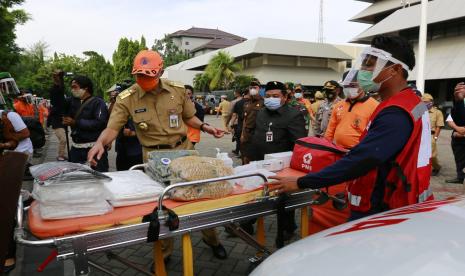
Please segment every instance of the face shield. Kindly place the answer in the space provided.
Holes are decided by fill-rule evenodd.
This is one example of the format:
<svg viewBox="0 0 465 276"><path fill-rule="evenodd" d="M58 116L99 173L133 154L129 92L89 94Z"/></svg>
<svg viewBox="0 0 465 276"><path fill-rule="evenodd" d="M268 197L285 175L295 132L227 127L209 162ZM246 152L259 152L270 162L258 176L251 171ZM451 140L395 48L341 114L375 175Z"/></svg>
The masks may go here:
<svg viewBox="0 0 465 276"><path fill-rule="evenodd" d="M379 90L380 86L385 80L378 80L377 78L384 69L396 64L401 65L405 70L409 71L408 66L404 63L395 58L389 53L383 50L372 47L367 47L361 54L352 68L341 83L343 87L349 86L354 83L358 83L363 90L368 93L376 92ZM374 82L376 78L377 82Z"/></svg>
<svg viewBox="0 0 465 276"><path fill-rule="evenodd" d="M351 70L345 78L346 80L349 75L349 74L353 74L348 81L344 83L343 81L339 83L343 87L343 92L346 98L353 99L357 98L363 91L364 90L360 88L358 81L358 70Z"/></svg>
<svg viewBox="0 0 465 276"><path fill-rule="evenodd" d="M22 97L25 99L26 103L31 104L33 104L33 96L30 94L26 94Z"/></svg>

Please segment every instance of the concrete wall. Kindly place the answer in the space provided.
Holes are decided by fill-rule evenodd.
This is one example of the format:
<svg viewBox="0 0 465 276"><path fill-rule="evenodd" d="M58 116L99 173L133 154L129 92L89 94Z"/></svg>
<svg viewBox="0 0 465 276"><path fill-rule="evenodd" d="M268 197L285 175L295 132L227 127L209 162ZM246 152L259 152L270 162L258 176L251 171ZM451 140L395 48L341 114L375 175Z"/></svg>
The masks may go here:
<svg viewBox="0 0 465 276"><path fill-rule="evenodd" d="M180 48L183 50L186 50L191 51L191 50L207 43L211 41L212 39L201 38L187 37L181 37L181 41L182 45ZM187 42L190 45L186 45Z"/></svg>

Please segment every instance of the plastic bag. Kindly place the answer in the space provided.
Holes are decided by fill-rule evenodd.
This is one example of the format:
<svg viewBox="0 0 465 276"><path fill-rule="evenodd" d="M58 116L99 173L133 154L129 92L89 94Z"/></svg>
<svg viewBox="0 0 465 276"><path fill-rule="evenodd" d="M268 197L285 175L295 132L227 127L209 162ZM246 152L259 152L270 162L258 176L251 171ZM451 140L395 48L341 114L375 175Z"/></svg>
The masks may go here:
<svg viewBox="0 0 465 276"><path fill-rule="evenodd" d="M138 170L132 170L130 171L124 171L105 173L108 176L112 178L112 180L104 184L105 187L108 193L108 199L112 205L116 207L123 206L135 205L149 202L156 201L164 189L163 185L153 180L143 172Z"/></svg>
<svg viewBox="0 0 465 276"><path fill-rule="evenodd" d="M86 165L77 163L65 162L59 161L61 162L49 162L29 167L31 175L43 185L49 185L58 184L64 181L81 181L85 182L88 180L110 180L110 178L102 173L96 171L92 169Z"/></svg>
<svg viewBox="0 0 465 276"><path fill-rule="evenodd" d="M153 151L148 154L149 158L147 171L150 176L155 180L161 183L169 185L172 181L172 173L169 167L170 162L177 158L187 156L197 156L199 155L198 151L194 150L176 150L174 151Z"/></svg>
<svg viewBox="0 0 465 276"><path fill-rule="evenodd" d="M40 215L43 219L51 219L49 220L58 219L73 218L80 217L102 215L112 211L113 210L112 206L108 204L105 200L101 200L93 203L83 204L70 204L48 203L39 203L39 207Z"/></svg>
<svg viewBox="0 0 465 276"><path fill-rule="evenodd" d="M49 186L40 185L38 181L35 181L33 185L33 192L32 194L34 198L42 203L53 203L74 204L78 203L80 204L93 203L107 199L107 194L103 184L94 182L90 183L84 183L62 182L58 185L47 185Z"/></svg>
<svg viewBox="0 0 465 276"><path fill-rule="evenodd" d="M186 156L174 160L168 165L174 176L174 183L208 179L213 178L232 175L233 173L233 169L224 165L222 160L208 157L192 156ZM174 200L183 201L187 201L199 199L214 198L219 198L227 196L233 192L233 185L227 181L219 181L201 185L195 185L173 189L171 193L170 198Z"/></svg>

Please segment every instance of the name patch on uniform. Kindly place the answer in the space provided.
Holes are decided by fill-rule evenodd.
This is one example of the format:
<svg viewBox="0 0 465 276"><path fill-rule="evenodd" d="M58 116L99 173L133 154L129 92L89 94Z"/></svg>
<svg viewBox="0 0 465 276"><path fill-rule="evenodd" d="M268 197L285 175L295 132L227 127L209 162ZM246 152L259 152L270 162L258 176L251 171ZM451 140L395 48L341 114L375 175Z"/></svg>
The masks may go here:
<svg viewBox="0 0 465 276"><path fill-rule="evenodd" d="M138 113L142 113L147 111L146 108L143 108L135 110L136 115Z"/></svg>

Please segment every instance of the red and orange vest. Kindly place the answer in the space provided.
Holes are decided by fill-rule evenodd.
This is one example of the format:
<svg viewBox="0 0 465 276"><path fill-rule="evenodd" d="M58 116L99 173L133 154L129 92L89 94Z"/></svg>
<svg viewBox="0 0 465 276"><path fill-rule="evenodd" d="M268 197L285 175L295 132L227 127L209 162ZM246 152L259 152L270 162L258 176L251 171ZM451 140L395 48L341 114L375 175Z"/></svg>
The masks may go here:
<svg viewBox="0 0 465 276"><path fill-rule="evenodd" d="M366 130L362 135L361 140L365 137L368 130L371 124L378 114L386 108L394 106L398 107L404 110L409 114L413 124L413 130L408 141L396 158L385 182L383 202L391 209L434 199L430 185L431 165L431 136L429 115L427 107L415 93L409 88L393 96L380 104L372 115ZM378 172L376 168L367 174L348 183L348 200L352 211L367 212L371 209L371 198L376 182Z"/></svg>

